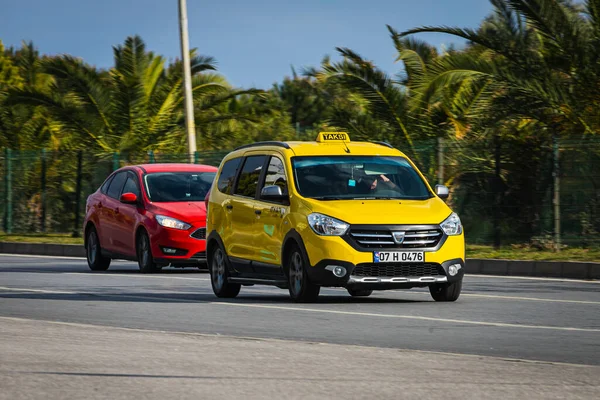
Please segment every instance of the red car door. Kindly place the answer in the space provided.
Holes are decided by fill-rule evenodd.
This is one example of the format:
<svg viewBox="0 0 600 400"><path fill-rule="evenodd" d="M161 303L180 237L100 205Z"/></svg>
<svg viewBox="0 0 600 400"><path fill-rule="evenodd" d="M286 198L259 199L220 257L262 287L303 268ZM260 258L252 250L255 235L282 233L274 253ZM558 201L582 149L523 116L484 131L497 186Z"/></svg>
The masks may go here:
<svg viewBox="0 0 600 400"><path fill-rule="evenodd" d="M112 180L105 196L103 200L100 214L99 223L100 241L102 248L110 252L119 252L117 244L119 242L115 240L118 231L117 227L118 223L118 214L121 204L119 200L123 187L127 178L127 171L123 171L116 174Z"/></svg>
<svg viewBox="0 0 600 400"><path fill-rule="evenodd" d="M119 205L115 208L115 221L113 243L117 252L127 256L136 256L135 235L135 230L138 218L141 203L135 204L124 204L119 201ZM128 171L125 183L120 194L129 193L134 193L137 197L139 202L142 202L139 180L134 172Z"/></svg>

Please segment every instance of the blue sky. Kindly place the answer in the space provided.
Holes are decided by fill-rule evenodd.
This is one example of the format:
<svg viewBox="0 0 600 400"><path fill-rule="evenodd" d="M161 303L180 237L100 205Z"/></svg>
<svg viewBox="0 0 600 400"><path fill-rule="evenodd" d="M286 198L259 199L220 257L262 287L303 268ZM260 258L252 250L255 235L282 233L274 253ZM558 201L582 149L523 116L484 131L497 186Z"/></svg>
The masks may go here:
<svg viewBox="0 0 600 400"><path fill-rule="evenodd" d="M292 2L285 0L188 0L188 12L191 47L197 47L199 52L216 58L219 70L234 86L267 88L291 74L290 67L317 66L325 54L336 55L335 47L349 47L390 73L398 73L399 66L394 64L395 52L385 25L389 24L399 31L422 25L448 25L474 28L492 10L487 0L304 0ZM22 40L32 40L42 53L51 54L67 53L82 58L89 63L105 69L112 65L112 46L122 43L127 36L138 34L145 40L148 49L172 59L179 56L178 15L176 0L0 0L0 38L6 46L19 46ZM421 37L440 47L456 40L448 36L429 34Z"/></svg>

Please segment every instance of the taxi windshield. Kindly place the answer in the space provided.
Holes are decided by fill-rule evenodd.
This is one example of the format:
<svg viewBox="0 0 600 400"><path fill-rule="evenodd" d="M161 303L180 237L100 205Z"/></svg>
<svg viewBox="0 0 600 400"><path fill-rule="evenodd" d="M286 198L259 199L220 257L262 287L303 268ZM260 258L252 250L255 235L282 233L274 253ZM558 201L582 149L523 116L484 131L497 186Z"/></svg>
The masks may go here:
<svg viewBox="0 0 600 400"><path fill-rule="evenodd" d="M161 173L153 173L146 175L145 181L149 198L153 202L175 202L198 201L204 201L206 195L209 191L216 173L212 172L163 172Z"/></svg>
<svg viewBox="0 0 600 400"><path fill-rule="evenodd" d="M433 197L424 181L413 167L404 157L360 156L302 156L292 158L293 170L297 188L301 196L321 200L386 199L424 200Z"/></svg>

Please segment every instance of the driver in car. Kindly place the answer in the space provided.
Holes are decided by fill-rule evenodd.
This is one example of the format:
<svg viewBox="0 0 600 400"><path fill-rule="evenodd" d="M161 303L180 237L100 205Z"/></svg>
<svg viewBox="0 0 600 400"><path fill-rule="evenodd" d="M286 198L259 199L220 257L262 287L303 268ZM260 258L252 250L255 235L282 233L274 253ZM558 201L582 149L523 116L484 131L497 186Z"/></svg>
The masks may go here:
<svg viewBox="0 0 600 400"><path fill-rule="evenodd" d="M364 174L359 181L359 184L362 190L369 193L376 193L381 190L391 190L400 191L400 188L386 176L384 174L374 175L370 175Z"/></svg>

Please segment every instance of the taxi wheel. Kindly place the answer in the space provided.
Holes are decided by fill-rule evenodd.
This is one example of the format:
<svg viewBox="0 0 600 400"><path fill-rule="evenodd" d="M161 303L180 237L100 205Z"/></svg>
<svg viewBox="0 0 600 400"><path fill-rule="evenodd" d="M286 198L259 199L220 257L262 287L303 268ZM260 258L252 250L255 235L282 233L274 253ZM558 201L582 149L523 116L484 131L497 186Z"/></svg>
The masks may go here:
<svg viewBox="0 0 600 400"><path fill-rule="evenodd" d="M152 255L150 241L147 233L143 231L138 235L136 250L138 261L139 270L143 273L151 273L160 272L161 268L157 266Z"/></svg>
<svg viewBox="0 0 600 400"><path fill-rule="evenodd" d="M93 228L91 228L88 233L87 243L86 248L86 256L89 268L93 271L106 271L109 267L112 259L102 256L100 244L96 230Z"/></svg>
<svg viewBox="0 0 600 400"><path fill-rule="evenodd" d="M215 295L220 298L235 298L239 293L241 288L241 284L235 284L228 282L228 262L225 253L221 247L217 247L213 252L212 256L210 259L210 266L209 270L211 278L211 284Z"/></svg>
<svg viewBox="0 0 600 400"><path fill-rule="evenodd" d="M435 301L444 302L452 302L456 301L459 297L461 292L462 286L462 279L452 283L430 285L429 288L432 297Z"/></svg>
<svg viewBox="0 0 600 400"><path fill-rule="evenodd" d="M366 297L370 296L373 292L373 290L362 289L347 289L349 294L353 297Z"/></svg>
<svg viewBox="0 0 600 400"><path fill-rule="evenodd" d="M319 296L320 290L320 286L313 284L309 279L306 270L308 263L303 256L299 248L296 246L290 251L288 259L288 270L289 292L291 297L295 302L304 303L315 302Z"/></svg>

